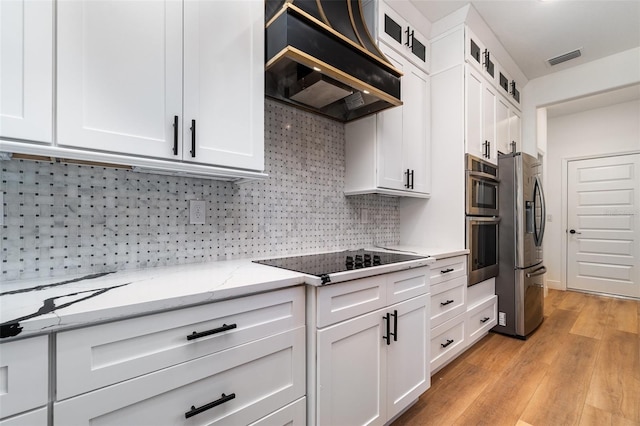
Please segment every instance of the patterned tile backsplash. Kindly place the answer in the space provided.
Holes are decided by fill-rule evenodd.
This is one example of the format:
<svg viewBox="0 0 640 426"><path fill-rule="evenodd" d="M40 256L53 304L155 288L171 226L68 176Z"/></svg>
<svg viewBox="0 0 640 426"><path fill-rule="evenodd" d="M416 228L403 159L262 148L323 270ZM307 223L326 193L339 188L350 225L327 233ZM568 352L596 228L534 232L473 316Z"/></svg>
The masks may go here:
<svg viewBox="0 0 640 426"><path fill-rule="evenodd" d="M228 182L137 173L122 169L24 160L1 161L0 191L4 192L4 224L0 243L1 281L140 268L249 257L263 257L398 243L400 223L398 199L373 195L344 197L344 125L273 101L265 102L265 164L269 179L236 185ZM206 225L189 225L188 202L192 199L206 200Z"/></svg>

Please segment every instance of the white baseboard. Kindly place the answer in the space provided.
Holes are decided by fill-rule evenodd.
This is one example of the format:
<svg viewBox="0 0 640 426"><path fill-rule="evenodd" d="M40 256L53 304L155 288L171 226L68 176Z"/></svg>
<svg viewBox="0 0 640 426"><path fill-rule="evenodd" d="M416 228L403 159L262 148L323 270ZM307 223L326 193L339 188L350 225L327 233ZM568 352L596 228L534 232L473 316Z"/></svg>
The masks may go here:
<svg viewBox="0 0 640 426"><path fill-rule="evenodd" d="M560 290L566 290L560 281L554 280L546 280L547 287L551 289Z"/></svg>

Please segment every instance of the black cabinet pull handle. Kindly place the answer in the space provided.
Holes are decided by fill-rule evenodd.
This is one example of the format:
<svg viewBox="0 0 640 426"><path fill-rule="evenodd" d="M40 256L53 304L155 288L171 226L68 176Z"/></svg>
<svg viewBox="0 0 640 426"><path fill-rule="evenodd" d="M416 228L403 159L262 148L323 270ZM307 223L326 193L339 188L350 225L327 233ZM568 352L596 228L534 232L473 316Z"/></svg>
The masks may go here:
<svg viewBox="0 0 640 426"><path fill-rule="evenodd" d="M485 323L490 320L490 317L485 317L479 321L482 323Z"/></svg>
<svg viewBox="0 0 640 426"><path fill-rule="evenodd" d="M487 141L487 158L491 159L491 142L489 141Z"/></svg>
<svg viewBox="0 0 640 426"><path fill-rule="evenodd" d="M411 27L407 26L407 30L406 28L405 32L407 36L406 42L404 44L409 47L410 45L409 41L410 33L410 28Z"/></svg>
<svg viewBox="0 0 640 426"><path fill-rule="evenodd" d="M407 169L405 173L406 177L405 189L406 188L410 188L410 169Z"/></svg>
<svg viewBox="0 0 640 426"><path fill-rule="evenodd" d="M440 306L445 306L450 304L454 302L454 300L447 300L444 302L439 303L442 305Z"/></svg>
<svg viewBox="0 0 640 426"><path fill-rule="evenodd" d="M449 268L447 269L439 271L443 274L453 272L454 270L453 268Z"/></svg>
<svg viewBox="0 0 640 426"><path fill-rule="evenodd" d="M390 334L391 336L390 327L390 317L388 313L383 316L383 318L386 323L386 335L382 337L386 342L387 345L390 345Z"/></svg>
<svg viewBox="0 0 640 426"><path fill-rule="evenodd" d="M231 400L236 398L235 392L225 396L224 392L219 399L207 404L197 408L195 406L191 406L191 410L185 413L185 418L189 418L208 410Z"/></svg>
<svg viewBox="0 0 640 426"><path fill-rule="evenodd" d="M237 328L237 324L233 323L235 324L229 324L231 325L224 324L220 327L206 331L200 332L199 333L194 331L191 335L187 335L187 340L192 340L196 339L210 335L215 334L229 330Z"/></svg>
<svg viewBox="0 0 640 426"><path fill-rule="evenodd" d="M414 174L415 170L411 170L410 175L410 189L414 189Z"/></svg>
<svg viewBox="0 0 640 426"><path fill-rule="evenodd" d="M192 120L192 124L190 129L192 133L192 145L190 153L191 153L191 157L195 157L196 155L196 120Z"/></svg>
<svg viewBox="0 0 640 426"><path fill-rule="evenodd" d="M179 135L178 128L178 122L179 118L176 114L176 116L174 116L174 121L173 125L174 129L174 137L173 154L176 155L178 154L178 139Z"/></svg>
<svg viewBox="0 0 640 426"><path fill-rule="evenodd" d="M398 326L397 325L398 311L394 309L394 313L389 315L393 316L394 320L394 331L392 334L394 339L392 340L397 341L397 330Z"/></svg>
<svg viewBox="0 0 640 426"><path fill-rule="evenodd" d="M411 30L410 39L411 37L411 42L409 46L409 47L412 51L414 47L414 41L415 37L414 34L414 30Z"/></svg>
<svg viewBox="0 0 640 426"><path fill-rule="evenodd" d="M441 347L444 348L445 348L454 342L455 341L451 339L447 339L446 343L441 343Z"/></svg>
<svg viewBox="0 0 640 426"><path fill-rule="evenodd" d="M483 64L486 69L489 70L490 56L490 52L487 50L489 49L485 49L483 56L484 56L484 62Z"/></svg>

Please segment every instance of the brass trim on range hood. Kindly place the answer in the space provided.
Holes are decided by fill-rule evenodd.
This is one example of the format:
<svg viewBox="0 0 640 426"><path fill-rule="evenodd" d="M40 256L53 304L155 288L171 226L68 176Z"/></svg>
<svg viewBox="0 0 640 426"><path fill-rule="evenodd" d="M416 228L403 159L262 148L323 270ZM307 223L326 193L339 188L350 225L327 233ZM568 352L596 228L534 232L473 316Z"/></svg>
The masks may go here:
<svg viewBox="0 0 640 426"><path fill-rule="evenodd" d="M296 0L290 1L266 0L266 78L265 87L267 96L341 121L350 121L392 107L402 105L400 98L400 79L402 72L395 68L378 49L364 22L360 0ZM337 86L323 97L327 105L304 101L327 89L332 85ZM308 90L307 94L299 92Z"/></svg>

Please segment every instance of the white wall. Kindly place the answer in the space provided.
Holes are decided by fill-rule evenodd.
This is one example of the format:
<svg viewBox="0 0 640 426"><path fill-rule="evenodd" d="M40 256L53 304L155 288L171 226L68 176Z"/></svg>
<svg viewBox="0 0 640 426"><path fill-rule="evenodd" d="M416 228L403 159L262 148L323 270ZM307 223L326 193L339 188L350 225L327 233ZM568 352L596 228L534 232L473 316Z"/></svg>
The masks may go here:
<svg viewBox="0 0 640 426"><path fill-rule="evenodd" d="M548 272L546 277L549 287L564 289L566 285L561 269L563 255L561 247L566 234L562 226L562 214L561 210L562 196L562 164L564 159L627 152L640 149L640 101L633 101L557 117L547 117L546 189L547 211L552 217L552 221L547 223L544 245L544 257Z"/></svg>
<svg viewBox="0 0 640 426"><path fill-rule="evenodd" d="M613 55L529 81L522 91L522 123L523 151L535 155L537 151L537 108L593 94L604 92L617 88L640 83L640 48L635 48Z"/></svg>

